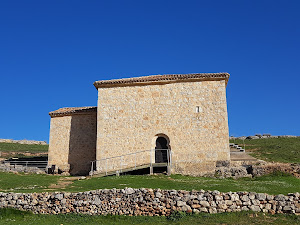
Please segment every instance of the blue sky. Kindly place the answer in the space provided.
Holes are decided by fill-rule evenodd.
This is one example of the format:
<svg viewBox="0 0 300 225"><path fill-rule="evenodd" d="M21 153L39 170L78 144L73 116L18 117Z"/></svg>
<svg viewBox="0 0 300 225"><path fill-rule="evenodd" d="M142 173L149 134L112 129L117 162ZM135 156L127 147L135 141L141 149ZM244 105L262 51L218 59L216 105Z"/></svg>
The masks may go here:
<svg viewBox="0 0 300 225"><path fill-rule="evenodd" d="M56 1L20 1L13 0L0 2L0 138L48 140L50 121L48 113L61 107L74 106L92 106L97 104L97 92L93 85L94 81L98 80L157 74L213 72L227 72L231 74L227 89L227 96L230 134L238 136L258 133L285 134L300 135L300 55L300 16L299 12L300 1L277 1L271 0L243 1L198 1L163 1L116 1L78 1L74 0Z"/></svg>

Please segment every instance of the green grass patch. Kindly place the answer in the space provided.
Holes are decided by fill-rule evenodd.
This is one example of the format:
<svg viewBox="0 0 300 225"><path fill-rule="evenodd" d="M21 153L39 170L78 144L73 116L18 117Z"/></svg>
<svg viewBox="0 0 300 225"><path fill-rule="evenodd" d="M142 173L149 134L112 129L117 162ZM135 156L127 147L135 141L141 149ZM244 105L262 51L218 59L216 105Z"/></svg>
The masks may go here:
<svg viewBox="0 0 300 225"><path fill-rule="evenodd" d="M7 158L10 158L14 157L21 158L32 157L32 154L31 156L25 155L28 153L34 154L38 154L42 153L42 155L46 155L48 152L48 145L29 144L9 143L0 143L0 152L2 152L1 157L9 159Z"/></svg>
<svg viewBox="0 0 300 225"><path fill-rule="evenodd" d="M29 144L28 144L10 143L0 143L0 151L7 152L11 151L24 152L36 153L43 152L48 152L48 145Z"/></svg>
<svg viewBox="0 0 300 225"><path fill-rule="evenodd" d="M68 186L66 189L73 192L97 189L105 189L117 188L119 189L127 187L138 188L155 188L166 189L189 190L218 190L222 192L237 191L262 192L272 194L286 194L294 192L300 192L300 179L287 174L271 175L273 174L255 178L244 178L236 179L228 178L224 179L201 177L196 177L177 175L171 175L170 177L163 175L155 175L151 176L145 175L141 175L113 176L89 179L87 180L79 180Z"/></svg>
<svg viewBox="0 0 300 225"><path fill-rule="evenodd" d="M0 191L5 192L40 192L45 191L45 190L48 186L52 184L56 184L59 177L57 176L43 175L35 174L31 174L17 173L19 174L10 173L0 172Z"/></svg>
<svg viewBox="0 0 300 225"><path fill-rule="evenodd" d="M251 155L257 158L268 161L280 162L287 163L300 163L300 137L296 137L294 138L279 138L257 139L246 139L245 142L246 148L246 152L251 152ZM234 139L236 140L230 140L231 143L235 143L241 145L243 148L243 140Z"/></svg>
<svg viewBox="0 0 300 225"><path fill-rule="evenodd" d="M87 179L74 181L69 185L62 189L49 190L52 191L60 191L79 192L100 189L109 189L113 188L122 189L126 187L139 188L152 188L186 190L218 190L222 192L237 191L262 192L272 194L286 194L294 192L300 192L300 180L290 175L279 173L281 174L270 175L254 178L242 178L235 180L231 178L222 179L216 178L196 177L177 175L166 176L164 175L155 175L151 176L147 175L135 175L113 176ZM55 184L58 182L59 176L31 174L23 174L3 173L0 173L0 191L10 192L38 192L49 191L48 188L50 184Z"/></svg>
<svg viewBox="0 0 300 225"><path fill-rule="evenodd" d="M33 225L38 225L42 224L46 225L61 224L67 225L82 224L87 224L91 225L96 224L106 224L104 225L120 224L124 225L143 224L147 225L168 224L186 225L195 224L300 224L300 217L293 215L272 215L260 213L248 212L225 213L215 214L183 214L179 217L175 217L174 220L167 217L130 216L114 216L110 215L104 216L94 216L78 214L67 214L51 215L33 214L28 212L24 212L12 209L0 209L0 223L8 225L14 224Z"/></svg>

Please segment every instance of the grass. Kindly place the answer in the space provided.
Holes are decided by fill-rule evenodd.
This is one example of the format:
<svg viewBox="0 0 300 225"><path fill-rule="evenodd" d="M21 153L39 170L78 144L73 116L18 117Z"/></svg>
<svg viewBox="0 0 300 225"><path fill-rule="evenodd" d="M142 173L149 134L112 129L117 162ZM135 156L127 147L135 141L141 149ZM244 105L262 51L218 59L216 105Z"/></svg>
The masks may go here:
<svg viewBox="0 0 300 225"><path fill-rule="evenodd" d="M166 217L131 216L133 217L125 216L114 216L110 215L104 216L95 216L76 214L43 215L39 214L34 214L13 209L0 209L0 223L9 225L12 224L35 225L45 224L44 225L62 224L66 225L71 224L87 224L91 225L96 224L103 224L107 225L116 224L120 224L124 225L128 224L132 225L137 224L153 225L162 224L190 225L191 224L300 224L300 217L293 215L285 215L281 214L277 215L266 215L262 213L246 212L229 213L211 214L185 214L180 218L176 219L173 221Z"/></svg>
<svg viewBox="0 0 300 225"><path fill-rule="evenodd" d="M0 152L2 152L2 157L8 158L15 157L29 157L31 156L26 156L26 153L36 154L38 153L42 153L47 154L49 145L28 144L10 143L0 143Z"/></svg>
<svg viewBox="0 0 300 225"><path fill-rule="evenodd" d="M247 139L245 140L246 150L247 152L251 152L251 155L257 158L267 161L275 162L292 163L300 163L300 137L296 137L294 138L279 138L257 139L250 139L252 140ZM240 144L243 148L243 140L234 139L236 140L230 140L231 144L232 143Z"/></svg>
<svg viewBox="0 0 300 225"><path fill-rule="evenodd" d="M10 151L27 152L35 153L40 152L47 152L48 150L48 145L29 144L28 144L10 143L0 143L0 151L6 151L6 152Z"/></svg>
<svg viewBox="0 0 300 225"><path fill-rule="evenodd" d="M218 190L222 192L237 191L245 191L260 192L272 194L285 194L293 192L300 192L300 179L287 174L280 173L275 175L270 175L254 178L242 178L235 180L231 178L224 179L200 177L196 177L177 175L171 175L170 177L163 175L146 176L136 175L130 175L118 177L114 176L98 178L94 178L86 180L79 180L68 186L67 190L74 192L96 189L105 189L130 187L135 188L143 188L141 187L150 188L170 189L185 190Z"/></svg>
<svg viewBox="0 0 300 225"><path fill-rule="evenodd" d="M49 185L58 183L59 176L30 174L26 175L24 174L0 173L0 191L11 192L27 192L60 191L79 192L98 189L107 189L116 188L121 189L126 187L139 188L155 188L166 189L189 190L218 190L222 192L237 191L245 191L260 192L272 194L286 194L294 192L300 192L300 180L293 176L281 173L254 178L241 178L236 180L229 178L225 179L198 177L194 177L178 175L171 175L170 177L163 175L155 175L151 176L147 175L137 175L113 176L80 180L75 181L64 188L48 190Z"/></svg>
<svg viewBox="0 0 300 225"><path fill-rule="evenodd" d="M245 191L262 192L272 194L286 194L292 192L300 192L300 179L283 173L277 173L255 178L242 178L235 180L230 178L224 179L185 176L179 175L173 175L169 177L164 175L144 176L136 175L134 176L130 175L117 177L115 176L88 179L75 181L63 189L57 189L52 191L70 191L72 192L85 191L96 189L133 187L131 188L151 188L193 190L218 190L222 192L235 191ZM293 215L272 215L260 213L248 212L227 213L215 214L181 215L182 218L173 218L173 220L163 217L144 217L140 216L136 217L122 216L93 216L77 214L43 215L38 215L13 209L0 209L0 224L52 224L108 224L174 224L263 224L300 224L300 217ZM245 140L246 148L247 151L252 151L252 155L263 160L290 163L300 163L300 138L272 138L270 139ZM18 173L20 174L6 173L0 172L0 191L11 192L45 192L51 184L56 184L61 177L55 176ZM0 143L0 151L5 152L14 152L47 153L48 149L48 145L29 145L10 143ZM242 144L243 140L235 140L235 143Z"/></svg>
<svg viewBox="0 0 300 225"><path fill-rule="evenodd" d="M57 183L57 182L59 178L58 176L54 176L34 174L25 174L21 173L17 174L11 173L0 172L0 191L5 192L40 192L45 191L45 190L49 185Z"/></svg>

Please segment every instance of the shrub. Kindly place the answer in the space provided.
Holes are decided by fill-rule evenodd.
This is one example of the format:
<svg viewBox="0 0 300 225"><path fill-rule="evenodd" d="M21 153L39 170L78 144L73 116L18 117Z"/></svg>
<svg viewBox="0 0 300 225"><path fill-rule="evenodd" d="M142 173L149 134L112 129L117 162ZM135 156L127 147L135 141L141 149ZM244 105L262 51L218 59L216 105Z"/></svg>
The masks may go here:
<svg viewBox="0 0 300 225"><path fill-rule="evenodd" d="M173 211L167 218L169 219L167 220L176 221L177 221L185 217L186 216L188 215L184 212L180 211Z"/></svg>

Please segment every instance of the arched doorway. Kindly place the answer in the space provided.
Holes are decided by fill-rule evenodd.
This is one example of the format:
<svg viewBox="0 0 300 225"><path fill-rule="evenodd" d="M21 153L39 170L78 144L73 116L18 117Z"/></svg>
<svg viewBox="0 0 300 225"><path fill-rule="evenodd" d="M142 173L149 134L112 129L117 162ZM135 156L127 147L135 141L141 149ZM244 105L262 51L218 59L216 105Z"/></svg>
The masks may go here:
<svg viewBox="0 0 300 225"><path fill-rule="evenodd" d="M166 149L169 149L169 142L165 137L161 136L160 136L156 138L155 155L155 163L167 163L168 161L168 150Z"/></svg>

